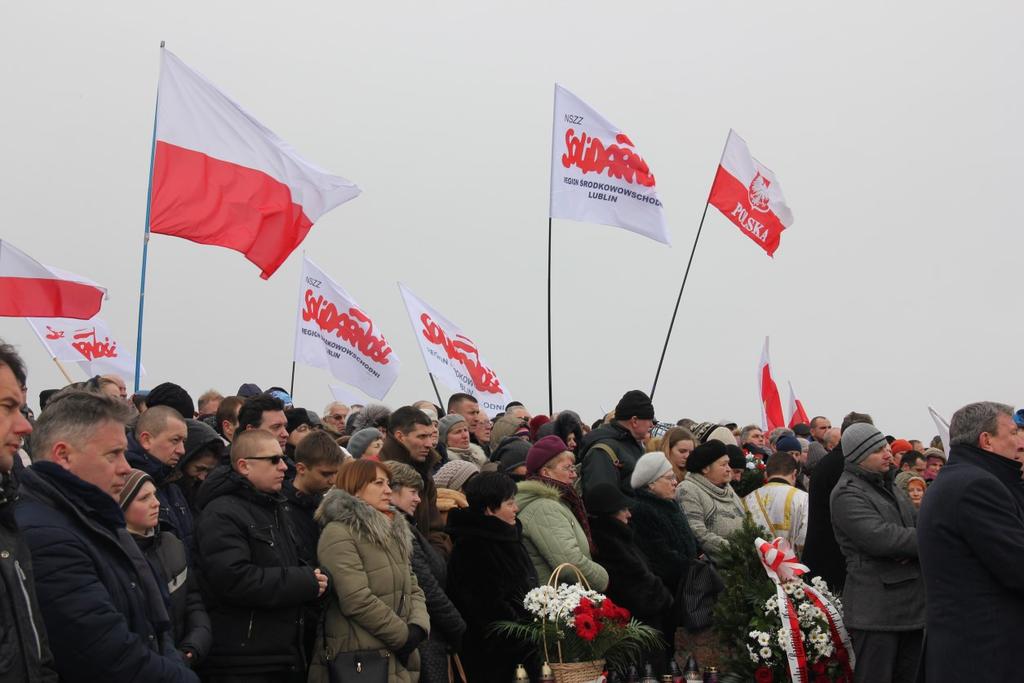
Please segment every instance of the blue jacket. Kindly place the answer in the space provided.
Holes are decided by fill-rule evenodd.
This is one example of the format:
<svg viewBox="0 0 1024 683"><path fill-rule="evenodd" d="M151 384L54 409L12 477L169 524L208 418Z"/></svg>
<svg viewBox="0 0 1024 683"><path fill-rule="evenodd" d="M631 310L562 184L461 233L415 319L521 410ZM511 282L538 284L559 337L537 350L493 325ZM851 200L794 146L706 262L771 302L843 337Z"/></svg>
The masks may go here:
<svg viewBox="0 0 1024 683"><path fill-rule="evenodd" d="M162 463L146 452L133 434L129 433L126 458L131 467L145 472L153 479L157 489L156 495L161 505L159 517L162 529L171 532L183 542L191 566L194 552L194 522L189 502L181 488L175 483L180 477L178 470Z"/></svg>
<svg viewBox="0 0 1024 683"><path fill-rule="evenodd" d="M21 496L14 514L32 553L37 598L49 636L58 674L64 683L115 683L137 681L177 683L199 683L195 674L185 665L174 648L165 607L153 572L125 528L122 511L112 497L52 462L38 462L20 474Z"/></svg>

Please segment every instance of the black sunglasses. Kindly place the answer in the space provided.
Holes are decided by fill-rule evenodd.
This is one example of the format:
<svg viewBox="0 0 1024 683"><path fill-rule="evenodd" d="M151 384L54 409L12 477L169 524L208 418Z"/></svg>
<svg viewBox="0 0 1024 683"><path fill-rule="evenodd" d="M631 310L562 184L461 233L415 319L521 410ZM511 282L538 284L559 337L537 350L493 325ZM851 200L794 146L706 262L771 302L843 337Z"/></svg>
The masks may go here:
<svg viewBox="0 0 1024 683"><path fill-rule="evenodd" d="M271 455L269 456L253 456L241 459L248 460L265 460L270 461L271 465L275 466L282 462L285 456L281 455Z"/></svg>

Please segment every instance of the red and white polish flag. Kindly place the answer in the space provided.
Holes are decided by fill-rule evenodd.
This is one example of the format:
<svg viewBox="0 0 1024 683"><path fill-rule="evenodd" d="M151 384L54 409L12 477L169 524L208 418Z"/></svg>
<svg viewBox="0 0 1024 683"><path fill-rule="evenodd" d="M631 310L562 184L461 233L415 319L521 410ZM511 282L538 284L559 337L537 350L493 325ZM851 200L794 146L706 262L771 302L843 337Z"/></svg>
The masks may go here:
<svg viewBox="0 0 1024 683"><path fill-rule="evenodd" d="M361 190L349 180L330 174L312 164L220 90L166 49L162 49L156 123L156 146L153 172L150 231L236 250L261 269L261 278L268 279L307 235L313 224L327 211L359 195Z"/></svg>
<svg viewBox="0 0 1024 683"><path fill-rule="evenodd" d="M505 410L505 406L512 400L506 388L483 358L477 346L460 328L399 283L399 287L428 371L454 390L476 397L482 410L492 417Z"/></svg>
<svg viewBox="0 0 1024 683"><path fill-rule="evenodd" d="M8 242L0 240L0 317L58 317L80 319L90 319L98 313L107 292L103 288L71 274L41 264Z"/></svg>
<svg viewBox="0 0 1024 683"><path fill-rule="evenodd" d="M759 392L761 400L763 430L770 431L779 427L786 427L785 423L781 401L777 386L771 375L769 355L769 340L766 336L759 366L758 375Z"/></svg>
<svg viewBox="0 0 1024 683"><path fill-rule="evenodd" d="M802 403L796 396L792 386L791 382L788 382L789 394L789 402L790 418L788 426L791 430L797 424L808 424L809 426L810 421Z"/></svg>
<svg viewBox="0 0 1024 683"><path fill-rule="evenodd" d="M745 141L731 129L716 175L708 201L771 257L779 245L782 231L793 223L793 216L785 201L781 188L773 172L752 157Z"/></svg>
<svg viewBox="0 0 1024 683"><path fill-rule="evenodd" d="M401 362L375 323L358 305L352 296L308 258L304 257L300 287L294 353L294 360L309 366L326 369L337 379L358 388L373 398L383 399L398 378Z"/></svg>
<svg viewBox="0 0 1024 683"><path fill-rule="evenodd" d="M555 84L550 203L549 217L604 224L622 228L666 244L670 243L663 207L655 186L655 177L629 137L595 110L568 90Z"/></svg>

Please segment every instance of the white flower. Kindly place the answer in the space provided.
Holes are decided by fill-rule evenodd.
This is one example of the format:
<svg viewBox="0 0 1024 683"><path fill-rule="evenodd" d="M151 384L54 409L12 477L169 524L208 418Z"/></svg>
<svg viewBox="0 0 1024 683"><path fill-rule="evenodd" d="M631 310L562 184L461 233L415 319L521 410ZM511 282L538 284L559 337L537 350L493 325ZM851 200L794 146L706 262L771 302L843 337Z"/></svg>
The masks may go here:
<svg viewBox="0 0 1024 683"><path fill-rule="evenodd" d="M759 659L754 649L749 645L747 645L748 652L750 657L751 661L757 663Z"/></svg>
<svg viewBox="0 0 1024 683"><path fill-rule="evenodd" d="M793 592L793 597L798 600L802 600L805 599L805 594L802 588L796 587Z"/></svg>
<svg viewBox="0 0 1024 683"><path fill-rule="evenodd" d="M762 659L766 660L770 660L772 655L772 651L766 645L765 647L761 647L758 653Z"/></svg>
<svg viewBox="0 0 1024 683"><path fill-rule="evenodd" d="M756 638L758 643L762 646L767 646L770 641L770 637L768 633L761 632Z"/></svg>

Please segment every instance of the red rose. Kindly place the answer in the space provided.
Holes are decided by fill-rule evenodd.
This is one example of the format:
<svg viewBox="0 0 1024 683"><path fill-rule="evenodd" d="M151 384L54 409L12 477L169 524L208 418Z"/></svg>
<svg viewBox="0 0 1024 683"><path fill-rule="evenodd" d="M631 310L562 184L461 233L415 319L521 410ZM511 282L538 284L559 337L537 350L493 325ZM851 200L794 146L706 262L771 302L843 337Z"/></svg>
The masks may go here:
<svg viewBox="0 0 1024 683"><path fill-rule="evenodd" d="M579 637L587 641L593 641L598 634L600 629L597 621L591 613L581 613L576 616L575 623L576 632Z"/></svg>
<svg viewBox="0 0 1024 683"><path fill-rule="evenodd" d="M620 619L620 615L622 610L609 599L605 599L602 603L600 609L600 617L612 621L616 621Z"/></svg>
<svg viewBox="0 0 1024 683"><path fill-rule="evenodd" d="M628 609L621 607L617 607L617 613L615 619L623 624L627 624L631 618L631 614Z"/></svg>
<svg viewBox="0 0 1024 683"><path fill-rule="evenodd" d="M762 666L755 671L755 681L758 683L772 683L774 679L772 670L768 667Z"/></svg>

